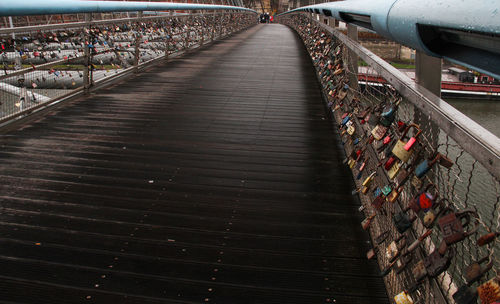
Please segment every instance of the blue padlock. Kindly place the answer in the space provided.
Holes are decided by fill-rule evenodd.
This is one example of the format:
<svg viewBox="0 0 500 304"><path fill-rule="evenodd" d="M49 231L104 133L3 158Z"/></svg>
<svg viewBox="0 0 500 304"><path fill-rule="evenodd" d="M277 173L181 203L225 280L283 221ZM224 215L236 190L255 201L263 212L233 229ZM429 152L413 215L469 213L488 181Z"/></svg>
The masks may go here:
<svg viewBox="0 0 500 304"><path fill-rule="evenodd" d="M428 159L424 159L415 169L415 175L419 178L421 178L430 170L431 166Z"/></svg>
<svg viewBox="0 0 500 304"><path fill-rule="evenodd" d="M438 162L443 166L447 168L449 168L453 165L453 161L440 153L437 153L435 157L430 162L428 158L424 160L415 168L415 174L418 178L422 178L432 167L437 162Z"/></svg>
<svg viewBox="0 0 500 304"><path fill-rule="evenodd" d="M345 117L342 121L341 125L344 126L345 126L350 119L350 116L349 115Z"/></svg>

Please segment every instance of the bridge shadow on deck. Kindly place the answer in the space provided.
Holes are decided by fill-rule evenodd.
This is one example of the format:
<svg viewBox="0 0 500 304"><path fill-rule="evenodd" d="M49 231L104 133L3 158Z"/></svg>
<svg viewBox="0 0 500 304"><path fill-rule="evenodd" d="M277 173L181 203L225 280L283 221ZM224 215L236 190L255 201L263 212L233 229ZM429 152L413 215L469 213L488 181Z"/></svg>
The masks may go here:
<svg viewBox="0 0 500 304"><path fill-rule="evenodd" d="M350 192L352 188L350 174L341 163L343 157L329 121L325 117L319 89L310 60L299 38L289 29L280 25L260 25L211 46L140 74L134 78L100 91L26 127L1 137L0 258L0 302L21 303L325 303L388 303L386 292L375 262L366 260L365 253L369 248L367 236L360 228L361 218Z"/></svg>

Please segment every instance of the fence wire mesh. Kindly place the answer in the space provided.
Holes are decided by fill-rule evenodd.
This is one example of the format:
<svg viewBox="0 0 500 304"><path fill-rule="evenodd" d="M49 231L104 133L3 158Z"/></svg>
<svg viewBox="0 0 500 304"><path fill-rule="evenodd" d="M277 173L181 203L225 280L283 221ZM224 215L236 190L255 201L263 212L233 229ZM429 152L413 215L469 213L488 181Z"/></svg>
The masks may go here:
<svg viewBox="0 0 500 304"><path fill-rule="evenodd" d="M440 128L402 96L369 66L360 74L356 62L352 62L347 46L328 31L324 30L310 14L296 14L280 18L280 22L296 30L306 46L316 69L323 91L327 108L340 130L341 140L347 156L345 162L351 169L357 187L352 195L359 195L361 203L360 210L367 218L362 224L370 233L374 252L379 264L390 297L398 303L411 303L401 301L402 292L410 295L414 303L454 303L465 289L469 290L473 300L465 303L475 303L478 290L481 303L492 303L500 298L500 291L497 287L500 263L500 246L497 240L483 245L485 239L500 232L500 183L477 161ZM446 222L455 214L463 219L450 232ZM466 233L459 235L460 241L451 240L448 235L463 226ZM408 145L408 151L404 148L411 138L417 139L413 145ZM481 271L474 273L478 268L474 263L481 260ZM493 290L490 296L485 296L484 290ZM407 128L409 134L402 136Z"/></svg>

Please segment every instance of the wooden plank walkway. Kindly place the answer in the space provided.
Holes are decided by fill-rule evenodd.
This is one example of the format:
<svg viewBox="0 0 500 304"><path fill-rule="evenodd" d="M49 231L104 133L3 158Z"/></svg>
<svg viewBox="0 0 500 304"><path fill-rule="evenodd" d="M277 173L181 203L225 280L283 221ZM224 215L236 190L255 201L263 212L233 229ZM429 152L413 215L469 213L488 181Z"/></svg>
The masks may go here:
<svg viewBox="0 0 500 304"><path fill-rule="evenodd" d="M369 247L367 235L360 227L361 217L350 193L352 186L350 174L341 163L343 158L336 134L325 115L318 86L311 63L299 38L289 29L280 25L260 25L206 48L140 74L133 78L73 103L40 120L0 138L0 303L329 303L387 303L388 299L375 262L366 260L365 254Z"/></svg>

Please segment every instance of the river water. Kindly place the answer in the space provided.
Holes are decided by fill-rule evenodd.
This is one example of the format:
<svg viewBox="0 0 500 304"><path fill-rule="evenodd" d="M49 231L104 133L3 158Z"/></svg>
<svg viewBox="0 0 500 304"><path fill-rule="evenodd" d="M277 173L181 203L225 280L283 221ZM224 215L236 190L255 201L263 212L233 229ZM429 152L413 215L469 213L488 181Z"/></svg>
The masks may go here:
<svg viewBox="0 0 500 304"><path fill-rule="evenodd" d="M500 100L469 99L462 99L442 98L458 110L466 115L491 132L500 138Z"/></svg>

